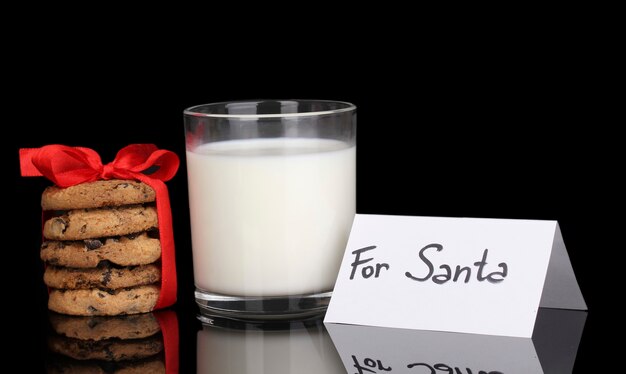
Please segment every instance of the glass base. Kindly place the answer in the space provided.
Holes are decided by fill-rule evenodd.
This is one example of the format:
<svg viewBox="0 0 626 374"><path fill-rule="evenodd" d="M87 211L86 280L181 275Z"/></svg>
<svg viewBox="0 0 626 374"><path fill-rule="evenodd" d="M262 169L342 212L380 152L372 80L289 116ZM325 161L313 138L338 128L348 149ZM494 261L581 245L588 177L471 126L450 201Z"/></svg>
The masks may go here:
<svg viewBox="0 0 626 374"><path fill-rule="evenodd" d="M200 310L199 318L221 316L229 318L253 321L290 320L298 320L325 313L333 291L311 294L268 297L257 297L229 296L212 293L196 288L195 298Z"/></svg>

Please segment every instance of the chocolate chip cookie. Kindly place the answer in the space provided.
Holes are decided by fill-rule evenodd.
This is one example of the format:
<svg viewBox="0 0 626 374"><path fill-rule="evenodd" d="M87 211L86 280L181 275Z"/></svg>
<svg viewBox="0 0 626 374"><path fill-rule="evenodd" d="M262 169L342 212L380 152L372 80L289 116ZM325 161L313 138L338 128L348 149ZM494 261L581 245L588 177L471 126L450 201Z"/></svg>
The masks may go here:
<svg viewBox="0 0 626 374"><path fill-rule="evenodd" d="M44 224L43 234L46 239L55 240L81 240L112 236L120 236L145 231L152 228L157 227L158 223L156 209L151 206L134 205L128 206L94 209L88 209L70 210L66 214L48 219Z"/></svg>
<svg viewBox="0 0 626 374"><path fill-rule="evenodd" d="M157 261L162 254L157 232L149 233L144 232L136 235L108 238L89 239L81 241L47 241L42 244L40 255L41 259L51 265L79 268L95 268L103 261L108 261L114 264L122 266L145 265Z"/></svg>
<svg viewBox="0 0 626 374"><path fill-rule="evenodd" d="M53 288L70 290L75 289L86 289L93 288L112 289L127 288L136 286L152 284L160 281L161 273L160 267L153 264L130 267L116 267L107 263L105 263L95 268L85 269L81 269L53 266L48 266L44 273L44 281L46 285Z"/></svg>
<svg viewBox="0 0 626 374"><path fill-rule="evenodd" d="M43 210L63 210L106 207L140 204L155 201L155 191L149 186L141 182L129 180L102 180L100 181L88 182L65 188L61 188L54 186L46 188L42 195L41 203Z"/></svg>
<svg viewBox="0 0 626 374"><path fill-rule="evenodd" d="M105 316L143 313L152 311L158 299L160 290L157 285L147 285L130 288L116 290L88 289L69 290L53 289L49 293L48 308L58 313L87 316Z"/></svg>

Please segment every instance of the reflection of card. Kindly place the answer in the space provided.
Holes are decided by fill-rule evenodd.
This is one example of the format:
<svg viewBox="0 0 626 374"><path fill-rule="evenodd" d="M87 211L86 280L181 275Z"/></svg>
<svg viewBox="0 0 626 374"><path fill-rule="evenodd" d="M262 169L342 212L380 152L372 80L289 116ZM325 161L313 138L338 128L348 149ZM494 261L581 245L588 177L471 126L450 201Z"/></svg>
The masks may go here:
<svg viewBox="0 0 626 374"><path fill-rule="evenodd" d="M587 315L587 312L568 310L553 309L541 308L538 314L532 339L545 374L560 374L571 373L573 368L578 348L582 335Z"/></svg>
<svg viewBox="0 0 626 374"><path fill-rule="evenodd" d="M587 309L575 278L558 224L554 221L363 215L357 215L355 219L326 317L325 322L387 327L531 338L537 310L540 306L567 309Z"/></svg>
<svg viewBox="0 0 626 374"><path fill-rule="evenodd" d="M369 374L392 373L422 374L441 373L464 373L551 374L564 374L571 373L587 313L579 311L541 309L533 339L498 336L386 328L337 324L327 324L326 326L346 368L348 373Z"/></svg>

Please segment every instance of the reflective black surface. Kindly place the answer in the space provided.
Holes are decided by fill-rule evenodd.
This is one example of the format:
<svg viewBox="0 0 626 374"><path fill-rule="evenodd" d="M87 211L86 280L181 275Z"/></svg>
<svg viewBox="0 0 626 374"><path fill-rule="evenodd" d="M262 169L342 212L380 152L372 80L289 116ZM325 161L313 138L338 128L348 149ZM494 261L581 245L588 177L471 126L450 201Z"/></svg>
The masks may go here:
<svg viewBox="0 0 626 374"><path fill-rule="evenodd" d="M456 370L462 373L527 373L564 374L574 372L575 361L586 318L588 312L550 309L540 309L533 338L527 339L347 325L323 324L323 316L288 322L248 322L232 320L221 317L205 318L201 324L191 315L184 316L170 310L131 316L109 317L77 317L48 313L44 370L48 373L174 373L231 374L256 373L264 374L313 373L343 374L348 373L426 373Z"/></svg>

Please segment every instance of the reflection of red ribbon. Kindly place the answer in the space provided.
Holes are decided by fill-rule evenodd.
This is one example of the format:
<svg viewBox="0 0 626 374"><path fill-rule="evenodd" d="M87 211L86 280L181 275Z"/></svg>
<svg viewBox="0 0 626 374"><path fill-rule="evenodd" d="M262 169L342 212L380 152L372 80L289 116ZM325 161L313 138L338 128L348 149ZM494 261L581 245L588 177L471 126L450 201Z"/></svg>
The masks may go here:
<svg viewBox="0 0 626 374"><path fill-rule="evenodd" d="M162 276L160 297L154 309L163 308L174 304L176 300L176 276L174 244L171 211L167 188L164 182L170 180L175 174L179 165L179 159L175 153L165 150L159 150L154 144L132 144L121 149L116 156L115 160L110 163L103 165L97 152L89 148L71 147L60 145L48 145L41 148L20 149L20 160L22 176L44 176L60 187L67 187L82 183L105 179L127 179L138 180L155 189L161 248Z"/></svg>
<svg viewBox="0 0 626 374"><path fill-rule="evenodd" d="M160 326L163 338L164 346L166 374L179 374L179 334L177 317L175 312L171 310L155 312L154 314Z"/></svg>

